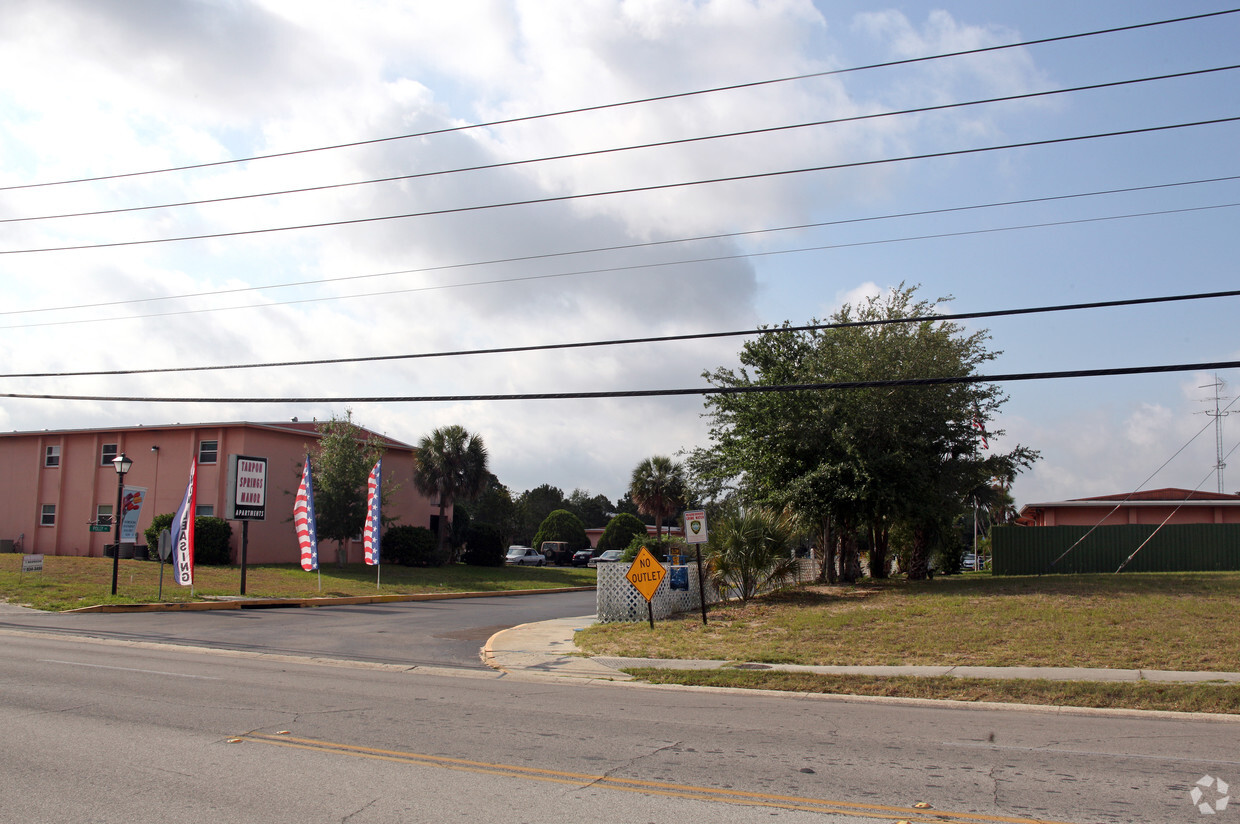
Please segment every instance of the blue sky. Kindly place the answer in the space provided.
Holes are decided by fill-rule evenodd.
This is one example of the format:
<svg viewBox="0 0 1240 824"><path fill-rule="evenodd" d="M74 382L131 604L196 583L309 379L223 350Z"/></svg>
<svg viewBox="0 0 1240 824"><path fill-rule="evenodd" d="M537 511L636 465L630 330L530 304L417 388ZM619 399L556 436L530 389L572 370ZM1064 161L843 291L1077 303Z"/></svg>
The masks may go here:
<svg viewBox="0 0 1240 824"><path fill-rule="evenodd" d="M340 183L1223 67L1240 61L1240 14L1101 36L287 158L75 185L23 188L15 186L235 159L1122 26L1229 9L1214 2L973 3L641 2L354 3L17 1L0 8L0 218L87 212ZM480 261L1236 176L1240 125L1226 124L634 194L307 230L76 251L0 254L5 296L0 373L161 367L364 356L659 335L803 322L901 282L921 284L924 297L954 296L946 310L963 312L1234 289L1240 180L466 268ZM0 223L0 252L320 223L1164 126L1240 115L1237 71L708 142L302 194L88 217ZM725 341L357 365L103 378L4 379L5 392L138 396L279 397L559 392L702 386L701 371L734 362L738 341ZM1028 444L1044 457L1014 488L1019 504L1132 490L1206 426L1209 374L1181 374L1010 383L995 448ZM642 457L707 445L700 398L350 405L359 422L410 443L437 426L457 422L486 437L498 477L517 492L544 483L617 497ZM1237 360L1236 299L979 321L991 331L997 373ZM170 404L4 399L0 430L332 416L347 404ZM1145 485L1216 489L1214 435L1210 428ZM730 258L707 263L615 270L625 266L700 257ZM1227 398L1240 394L1240 377L1223 373ZM1237 441L1225 421L1225 449Z"/></svg>

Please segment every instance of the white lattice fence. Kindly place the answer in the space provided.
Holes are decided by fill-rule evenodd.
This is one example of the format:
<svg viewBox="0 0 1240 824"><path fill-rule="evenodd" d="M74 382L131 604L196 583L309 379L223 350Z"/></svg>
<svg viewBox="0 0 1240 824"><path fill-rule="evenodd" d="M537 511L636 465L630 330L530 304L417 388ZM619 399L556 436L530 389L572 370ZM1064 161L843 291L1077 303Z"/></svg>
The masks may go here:
<svg viewBox="0 0 1240 824"><path fill-rule="evenodd" d="M599 564L596 599L598 620L602 622L625 622L644 621L648 619L648 611L645 599L625 577L630 565L623 563ZM688 590L674 590L670 588L672 574L665 575L651 602L655 619L660 620L672 614L700 609L700 601L696 563L683 566L687 574ZM720 599L708 580L706 584L708 604Z"/></svg>
<svg viewBox="0 0 1240 824"><path fill-rule="evenodd" d="M596 604L598 619L601 623L616 622L637 622L649 620L646 600L625 577L629 567L628 563L609 563L598 565ZM671 575L665 576L651 602L655 619L660 620L673 614L698 610L701 606L696 563L685 565L689 590L674 590L670 589ZM817 573L817 566L813 559L806 558L799 561L796 582L801 583L814 580ZM708 579L706 585L707 603L712 604L724 600Z"/></svg>

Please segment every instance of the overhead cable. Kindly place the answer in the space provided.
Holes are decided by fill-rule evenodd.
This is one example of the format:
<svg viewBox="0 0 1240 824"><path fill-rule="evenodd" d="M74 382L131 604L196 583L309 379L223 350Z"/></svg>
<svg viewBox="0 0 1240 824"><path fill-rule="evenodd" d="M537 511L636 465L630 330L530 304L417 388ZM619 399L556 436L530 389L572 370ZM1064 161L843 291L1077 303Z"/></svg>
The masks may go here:
<svg viewBox="0 0 1240 824"><path fill-rule="evenodd" d="M1022 308L856 321L760 327L751 329L634 338L462 350L243 364L63 372L41 372L0 374L0 379L136 375L331 365L438 358L519 353L700 340L778 334L783 333L968 320L1180 302L1235 297L1240 297L1240 290L1222 291Z"/></svg>
<svg viewBox="0 0 1240 824"><path fill-rule="evenodd" d="M660 148L779 132L975 106L1000 102L1007 102L1172 79L1240 69L1240 64L1125 80L937 105L722 133L554 155L363 180L176 202L33 216L0 218L0 224L115 215L128 213L214 204L306 193L483 171L656 148Z"/></svg>
<svg viewBox="0 0 1240 824"><path fill-rule="evenodd" d="M784 77L647 97L464 125L317 147L157 169L62 180L0 186L0 191L6 191L102 181L215 167L357 147L519 123L657 102L759 87L952 58L1112 34L1180 23L1197 21L1240 13L1240 7L1212 12L1035 39L1012 43L862 65Z"/></svg>
<svg viewBox="0 0 1240 824"><path fill-rule="evenodd" d="M877 215L766 228L561 251L414 268L356 275L351 275L169 295L128 298L92 303L18 309L0 309L0 316L102 308L291 288L303 288L308 286L493 265L525 262L588 254L630 250L704 241L906 218L927 216L1019 205L1027 205L1073 199L1156 190L1239 180L1240 174L1210 178L993 202L980 204ZM483 282L487 284L513 282L517 279L501 279ZM454 288L460 284L426 287L430 289ZM248 306L283 305L278 302ZM225 309L250 307L226 307Z"/></svg>
<svg viewBox="0 0 1240 824"><path fill-rule="evenodd" d="M264 398L260 397L181 397L0 393L0 398L69 401L167 403L248 404L373 403L412 403L496 401L599 399L785 393L790 392L933 386L1042 380L1220 370L1240 367L1240 361L1218 361L1202 363L1113 368L945 377L722 387L703 387L676 389L614 390L587 392L401 396L307 397Z"/></svg>
<svg viewBox="0 0 1240 824"><path fill-rule="evenodd" d="M1105 222L1143 217L1172 215L1240 207L1240 202L1213 205L1095 217L911 236L757 252L750 252L677 260L624 265L558 273L551 273L429 286L411 287L364 293L311 297L236 306L212 307L122 316L108 316L1 326L0 329L25 329L72 325L110 323L130 320L203 314L239 310L378 297L488 285L507 284L598 274L650 269L810 252L997 233L1011 231Z"/></svg>
<svg viewBox="0 0 1240 824"><path fill-rule="evenodd" d="M501 208L544 204L618 195L666 190L731 182L737 182L918 160L952 157L1013 149L1052 145L1230 123L1240 121L1240 115L1205 120L990 146L951 150L843 163L642 186L458 207L453 207L400 214L347 219L285 226L147 239L37 248L0 250L0 255L10 255L124 247L264 234L301 230L357 225L395 220L466 213Z"/></svg>

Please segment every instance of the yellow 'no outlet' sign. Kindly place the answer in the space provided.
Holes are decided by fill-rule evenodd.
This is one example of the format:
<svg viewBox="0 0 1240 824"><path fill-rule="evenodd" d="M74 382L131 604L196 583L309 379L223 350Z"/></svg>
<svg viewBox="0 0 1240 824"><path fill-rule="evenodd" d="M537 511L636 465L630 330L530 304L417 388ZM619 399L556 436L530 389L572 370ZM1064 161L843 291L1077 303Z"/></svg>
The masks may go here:
<svg viewBox="0 0 1240 824"><path fill-rule="evenodd" d="M666 574L666 570L645 547L642 547L635 558L625 577L649 603Z"/></svg>

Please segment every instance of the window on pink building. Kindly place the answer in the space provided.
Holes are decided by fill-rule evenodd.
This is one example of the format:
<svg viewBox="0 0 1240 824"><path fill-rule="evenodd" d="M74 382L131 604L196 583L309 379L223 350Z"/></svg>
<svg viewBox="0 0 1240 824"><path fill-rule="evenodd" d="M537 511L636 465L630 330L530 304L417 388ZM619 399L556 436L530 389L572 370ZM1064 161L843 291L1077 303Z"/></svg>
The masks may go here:
<svg viewBox="0 0 1240 824"><path fill-rule="evenodd" d="M58 445L50 445L46 447L45 458L45 467L58 467L60 464L60 454L61 447Z"/></svg>
<svg viewBox="0 0 1240 824"><path fill-rule="evenodd" d="M41 509L40 526L50 527L55 525L56 509L55 505L44 504Z"/></svg>
<svg viewBox="0 0 1240 824"><path fill-rule="evenodd" d="M198 460L199 464L213 464L217 463L218 457L218 440L204 440L200 442Z"/></svg>
<svg viewBox="0 0 1240 824"><path fill-rule="evenodd" d="M101 450L100 466L113 466L113 461L116 457L118 453L118 445L114 443L112 444L103 444Z"/></svg>

